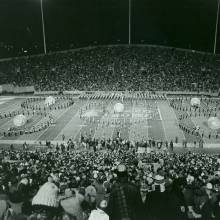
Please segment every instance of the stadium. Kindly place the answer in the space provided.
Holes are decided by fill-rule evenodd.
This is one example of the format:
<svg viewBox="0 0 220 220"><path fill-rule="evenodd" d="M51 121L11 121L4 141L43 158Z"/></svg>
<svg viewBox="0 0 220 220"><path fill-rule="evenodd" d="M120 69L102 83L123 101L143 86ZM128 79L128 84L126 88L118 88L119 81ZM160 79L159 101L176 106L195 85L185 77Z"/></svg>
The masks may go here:
<svg viewBox="0 0 220 220"><path fill-rule="evenodd" d="M1 0L0 5L1 23L0 50L0 220L13 219L40 219L57 220L61 219L84 220L159 220L220 219L220 48L219 19L220 0L209 1L199 0L177 2L173 0L93 0L89 1L53 0Z"/></svg>

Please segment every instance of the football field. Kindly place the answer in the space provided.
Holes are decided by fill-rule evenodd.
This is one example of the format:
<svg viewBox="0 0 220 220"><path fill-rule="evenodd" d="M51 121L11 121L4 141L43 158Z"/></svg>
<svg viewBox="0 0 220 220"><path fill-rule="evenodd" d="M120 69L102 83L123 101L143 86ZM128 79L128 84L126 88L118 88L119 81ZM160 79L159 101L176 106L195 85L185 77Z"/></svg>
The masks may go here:
<svg viewBox="0 0 220 220"><path fill-rule="evenodd" d="M74 105L64 109L51 110L50 113L55 118L55 124L41 131L29 134L25 134L16 136L4 137L3 132L8 131L9 127L13 127L13 117L5 118L0 118L0 140L23 140L41 141L50 140L61 141L64 134L66 140L70 139L77 140L82 136L90 136L94 138L103 138L107 139L116 137L118 132L123 139L134 141L152 139L158 140L159 141L172 140L176 137L178 137L180 141L185 138L183 132L178 127L177 119L175 113L169 105L167 101L163 100L156 101L154 100L145 100L127 101L123 102L124 106L124 110L121 114L114 111L114 105L119 101L109 100L80 100L76 99ZM25 99L25 97L20 98L12 97L0 97L0 111L2 114L15 111L21 110L21 104ZM41 123L42 117L39 115L33 117L29 123L25 125L30 127L30 126Z"/></svg>
<svg viewBox="0 0 220 220"><path fill-rule="evenodd" d="M75 99L73 105L60 109L47 109L47 113L53 116L54 123L44 129L31 133L27 132L21 135L4 135L4 132L8 132L14 126L13 121L13 117L4 117L0 118L0 144L18 144L26 141L32 143L37 143L47 141L62 142L63 140L67 141L71 139L75 141L79 141L81 136L94 138L97 139L111 139L120 135L121 138L132 141L139 141L153 139L157 141L175 141L177 137L179 144L185 139L189 142L194 139L190 138L178 127L178 120L175 112L170 106L168 100L135 100L123 101L124 109L122 113L117 113L114 109L115 104L121 101L116 100L103 100L105 99L89 100ZM25 101L28 97L16 97L0 96L0 114L3 115L8 112L22 111L21 103ZM42 115L35 113L25 125L23 129L27 130L32 127L42 124L45 119ZM41 105L44 105L43 100Z"/></svg>

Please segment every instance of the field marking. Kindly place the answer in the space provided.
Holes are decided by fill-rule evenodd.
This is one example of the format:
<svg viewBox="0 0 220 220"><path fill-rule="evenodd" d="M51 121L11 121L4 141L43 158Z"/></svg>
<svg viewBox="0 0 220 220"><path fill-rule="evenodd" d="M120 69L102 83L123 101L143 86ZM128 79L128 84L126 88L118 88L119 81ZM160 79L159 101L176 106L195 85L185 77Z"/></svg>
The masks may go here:
<svg viewBox="0 0 220 220"><path fill-rule="evenodd" d="M102 127L102 123L100 122L102 122L106 119L111 119L115 121L118 117L118 115L115 117L113 117L113 106L114 102L110 101L109 101L107 102L106 103L106 108L107 112L101 117L96 130L93 137L94 139L95 137L99 138L98 134L100 134L101 138L104 136L104 138L111 138L113 137L114 129L116 127L115 123L113 126L111 123L107 126L106 125L103 129ZM107 130L110 130L110 132L109 136L107 136L108 134Z"/></svg>
<svg viewBox="0 0 220 220"><path fill-rule="evenodd" d="M8 100L12 100L16 98L14 97L0 97L0 101L6 101L7 103Z"/></svg>
<svg viewBox="0 0 220 220"><path fill-rule="evenodd" d="M44 130L42 134L38 135L34 140L35 141L39 141L37 140L42 141L38 139L42 136L43 136L46 131L50 128L52 127L50 126L48 127ZM55 122L56 124L56 121L60 119L69 109L68 107L65 111L57 115Z"/></svg>
<svg viewBox="0 0 220 220"><path fill-rule="evenodd" d="M162 126L164 133L166 141L168 141L167 135L165 130L164 123L160 110L159 105L158 107L158 112L161 120Z"/></svg>
<svg viewBox="0 0 220 220"><path fill-rule="evenodd" d="M79 131L78 132L74 132L76 133L72 136L71 137L72 140L76 141L76 139L77 135L81 133L82 128L87 127L87 124L83 123L84 124L76 125L74 126L81 128L77 130ZM90 101L91 100L87 100L80 108L77 109L80 109L76 112L75 116L79 115L80 110L85 106L87 106L87 105ZM79 119L83 122L85 122L81 119Z"/></svg>
<svg viewBox="0 0 220 220"><path fill-rule="evenodd" d="M176 114L173 109L173 108L169 106L169 107L173 113L176 121L179 125L178 120ZM181 131L183 130L179 128L179 130L180 130L182 134L183 140L186 140L186 138L183 131Z"/></svg>
<svg viewBox="0 0 220 220"><path fill-rule="evenodd" d="M8 112L12 112L16 110L22 109L20 105L17 103L14 103L10 104L10 105L6 107L6 106L1 109L0 108L0 112L4 113L10 111ZM4 104L6 104L5 102Z"/></svg>
<svg viewBox="0 0 220 220"><path fill-rule="evenodd" d="M135 138L134 137L136 136L136 132L135 131L131 131L134 127L134 123L132 123L133 121L133 111L135 103L136 102L132 102L131 115L130 122L131 120L131 126L129 128L129 135L128 139L132 141L135 141ZM136 130L135 128L134 130Z"/></svg>
<svg viewBox="0 0 220 220"><path fill-rule="evenodd" d="M105 139L105 136L104 134L106 134L105 129L107 129L102 127L102 123L100 122L103 122L107 117L108 116L106 112L105 114L103 114L99 120L99 122L97 126L97 130L96 128L93 136L93 138L94 140L96 136L97 139L98 137L99 132L100 134L102 138L104 136ZM108 110L111 105L111 102L109 102L106 107L106 110ZM99 131L100 128L102 132L100 132ZM114 129L113 130L114 132Z"/></svg>
<svg viewBox="0 0 220 220"><path fill-rule="evenodd" d="M114 129L115 131L116 125L118 123L114 123L113 126L112 132L111 133L110 138L113 139ZM118 120L119 114L116 114L115 118L114 116L114 122L116 122ZM114 113L112 110L111 114L112 116L112 111ZM113 103L112 102L112 104L113 104ZM115 106L115 103L114 104ZM113 106L113 108L114 108L114 107Z"/></svg>
<svg viewBox="0 0 220 220"><path fill-rule="evenodd" d="M60 134L64 134L66 136L65 132L63 132L69 124L73 123L71 122L78 118L79 114L79 112L78 110L68 123L66 123L66 124L61 130L58 134L53 140L55 140L60 136L62 135ZM78 132L74 132L76 133L72 136L72 134L69 138L68 136L69 140L70 138L74 140L82 128L82 127L86 127L88 125L84 124L80 125L82 124L77 124L73 126L78 127L80 128Z"/></svg>
<svg viewBox="0 0 220 220"><path fill-rule="evenodd" d="M146 121L143 123L146 125L142 126L140 126L144 124L136 123L138 124L133 123L133 118L135 122L135 119L139 117L135 117L136 108L138 109L140 109L137 111L143 110L142 104L139 108L138 104L141 104L139 103L143 103L143 101L141 101L137 103L134 102L132 104L131 112L131 116L130 120L131 122L131 126L129 128L129 135L128 139L132 141L135 141L139 139L144 139L148 140L149 138L149 127L150 127L147 120L148 120L146 117ZM146 128L146 134L145 131L144 133L142 128ZM137 104L137 107L136 106L136 104ZM145 106L144 107L145 109ZM142 115L143 117L143 114ZM139 138L136 138L137 137Z"/></svg>
<svg viewBox="0 0 220 220"><path fill-rule="evenodd" d="M79 110L77 110L74 116L71 117L71 118L60 131L56 137L52 139L54 140L59 136L62 134L64 134L65 135L63 131L65 130L66 126L68 126L71 122L72 124L72 119L73 121L78 114L79 116L78 112L79 114Z"/></svg>

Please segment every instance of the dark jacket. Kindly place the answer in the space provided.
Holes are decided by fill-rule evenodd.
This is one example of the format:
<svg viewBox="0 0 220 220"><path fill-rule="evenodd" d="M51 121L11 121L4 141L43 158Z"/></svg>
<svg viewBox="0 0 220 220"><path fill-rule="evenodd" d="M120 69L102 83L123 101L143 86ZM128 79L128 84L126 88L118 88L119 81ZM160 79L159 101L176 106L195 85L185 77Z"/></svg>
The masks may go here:
<svg viewBox="0 0 220 220"><path fill-rule="evenodd" d="M125 183L116 183L114 184L110 193L109 204L108 202L107 212L109 216L110 220L124 220L122 219L131 220L136 220L143 219L142 216L143 210L143 206L140 193L136 186L128 182L123 182Z"/></svg>
<svg viewBox="0 0 220 220"><path fill-rule="evenodd" d="M161 192L157 190L158 191L154 191L150 192L147 194L145 202L144 207L145 218L143 219L152 220L162 220L167 219L165 216L166 210L165 206L166 202L166 194L165 192Z"/></svg>

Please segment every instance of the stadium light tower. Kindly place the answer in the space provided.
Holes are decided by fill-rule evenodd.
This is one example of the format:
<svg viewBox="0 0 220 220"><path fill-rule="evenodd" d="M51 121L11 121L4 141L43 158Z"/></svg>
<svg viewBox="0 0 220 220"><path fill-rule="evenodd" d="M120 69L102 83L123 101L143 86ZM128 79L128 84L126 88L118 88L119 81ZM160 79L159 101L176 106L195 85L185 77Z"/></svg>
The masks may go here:
<svg viewBox="0 0 220 220"><path fill-rule="evenodd" d="M43 38L44 50L44 54L48 53L47 52L46 42L45 33L44 17L43 8L43 0L40 0L41 8L41 13L42 27Z"/></svg>
<svg viewBox="0 0 220 220"><path fill-rule="evenodd" d="M219 16L220 2L220 0L218 0L217 13L216 18L215 33L214 45L214 49L213 53L216 54L216 48L217 42L218 30Z"/></svg>
<svg viewBox="0 0 220 220"><path fill-rule="evenodd" d="M129 22L128 20L129 26L129 31L128 36L129 34L128 38L128 41L130 42L128 42L130 46L131 42L131 0L129 0Z"/></svg>

